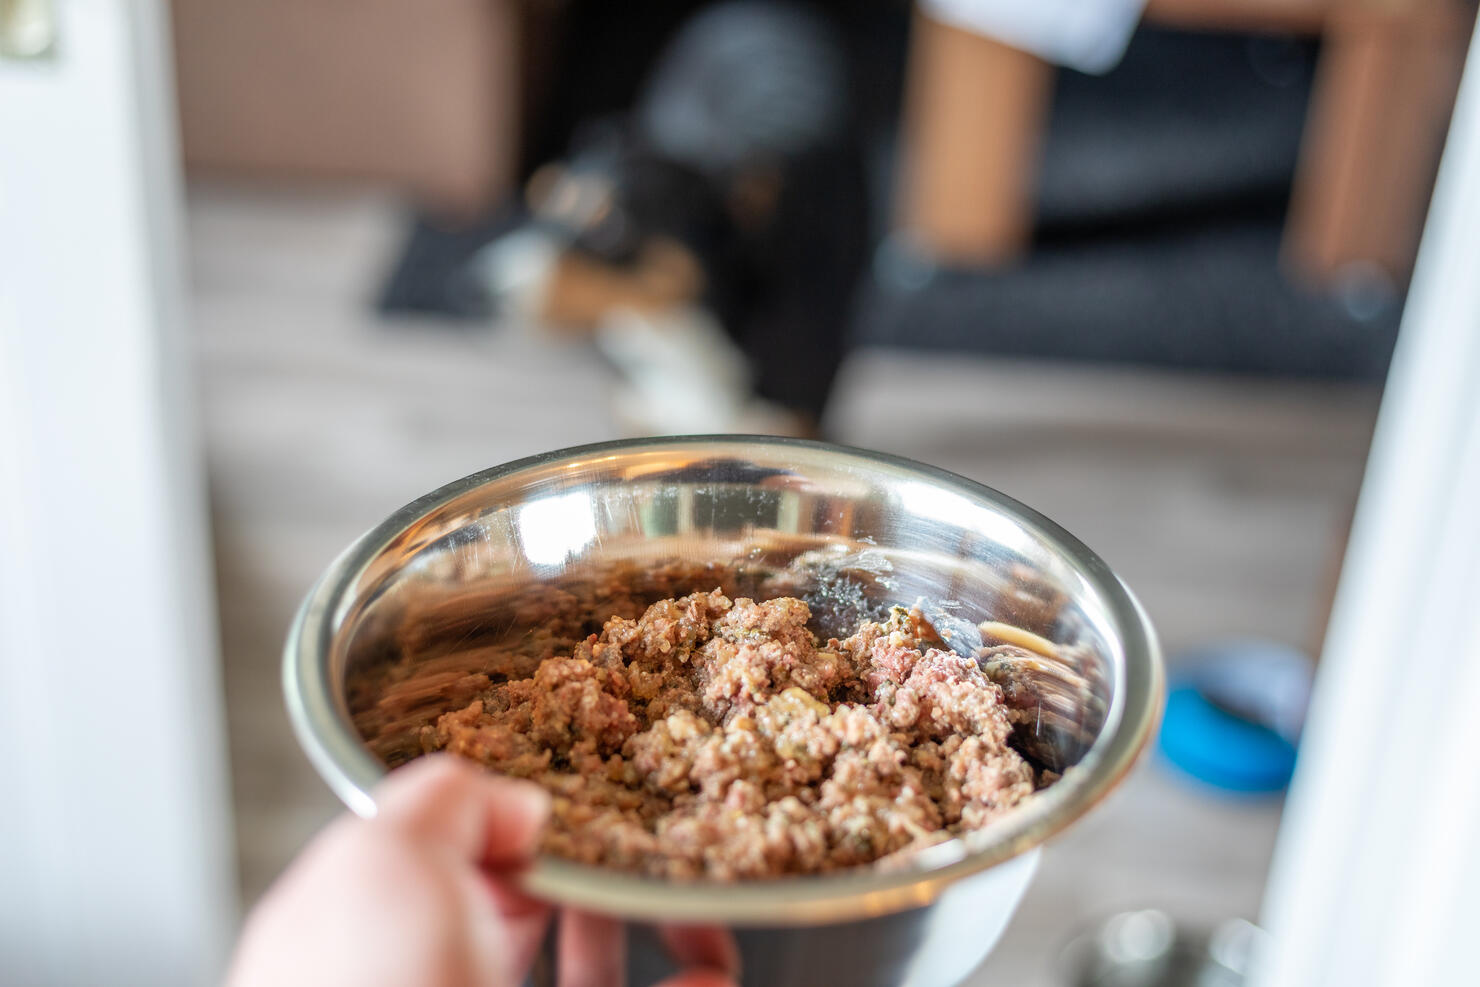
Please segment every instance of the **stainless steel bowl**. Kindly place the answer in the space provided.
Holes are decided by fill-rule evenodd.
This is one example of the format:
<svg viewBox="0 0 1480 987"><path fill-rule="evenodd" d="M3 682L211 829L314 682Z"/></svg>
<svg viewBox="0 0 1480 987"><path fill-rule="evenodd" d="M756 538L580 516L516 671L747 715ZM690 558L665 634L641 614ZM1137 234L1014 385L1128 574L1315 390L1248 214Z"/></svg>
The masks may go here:
<svg viewBox="0 0 1480 987"><path fill-rule="evenodd" d="M1044 757L1064 767L1063 779L990 827L923 852L906 868L733 884L668 882L542 857L528 873L527 890L545 899L640 922L714 923L736 930L749 983L954 984L966 976L994 945L1031 877L1040 844L1082 816L1121 780L1144 747L1159 714L1164 685L1156 640L1142 608L1102 560L1049 519L981 484L906 459L815 442L743 436L711 436L604 443L540 455L467 476L409 504L357 541L330 566L307 597L289 634L283 681L294 728L310 759L334 791L358 814L374 814L372 788L388 769L357 732L354 714L373 701L359 685L377 666L415 647L429 662L497 635L523 632L530 601L621 571L642 572L717 564L743 583L786 586L810 599L820 620L847 623L861 610L923 598L961 619L1013 623L1056 643L1056 660L1029 662L1016 693L1039 704L1027 726Z"/></svg>

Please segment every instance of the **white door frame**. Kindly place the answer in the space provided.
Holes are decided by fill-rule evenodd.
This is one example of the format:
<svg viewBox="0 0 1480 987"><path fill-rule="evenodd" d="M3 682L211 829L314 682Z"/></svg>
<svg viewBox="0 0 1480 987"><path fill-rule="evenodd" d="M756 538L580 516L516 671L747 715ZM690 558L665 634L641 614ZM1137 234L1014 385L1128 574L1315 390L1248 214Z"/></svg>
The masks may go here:
<svg viewBox="0 0 1480 987"><path fill-rule="evenodd" d="M1263 987L1311 987L1324 984L1387 987L1476 983L1475 940L1480 924L1480 550L1480 40L1474 40L1457 102L1375 434L1308 722L1267 889L1264 922L1274 939L1257 983Z"/></svg>
<svg viewBox="0 0 1480 987"><path fill-rule="evenodd" d="M0 59L0 751L0 979L9 984L204 984L217 979L235 924L236 894L204 488L182 315L181 197L167 28L162 0L50 0L59 22L53 55L30 61Z"/></svg>

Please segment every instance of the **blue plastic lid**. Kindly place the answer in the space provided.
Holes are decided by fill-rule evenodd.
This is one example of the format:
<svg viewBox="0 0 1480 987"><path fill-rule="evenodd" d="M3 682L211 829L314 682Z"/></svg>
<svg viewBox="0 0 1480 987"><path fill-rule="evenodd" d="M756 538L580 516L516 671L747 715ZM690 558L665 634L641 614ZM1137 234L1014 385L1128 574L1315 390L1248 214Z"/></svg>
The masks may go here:
<svg viewBox="0 0 1480 987"><path fill-rule="evenodd" d="M1173 764L1194 777L1219 788L1242 792L1275 792L1287 787L1294 770L1296 750L1292 743L1270 728L1244 719L1213 704L1192 686L1181 686L1169 694L1159 739L1159 748Z"/></svg>

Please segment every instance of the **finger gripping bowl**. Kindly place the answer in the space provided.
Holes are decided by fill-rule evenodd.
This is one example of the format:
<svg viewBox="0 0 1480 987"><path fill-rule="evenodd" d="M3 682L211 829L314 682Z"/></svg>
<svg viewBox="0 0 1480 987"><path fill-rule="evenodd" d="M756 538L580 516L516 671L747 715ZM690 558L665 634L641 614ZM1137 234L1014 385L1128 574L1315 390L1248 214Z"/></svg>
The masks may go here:
<svg viewBox="0 0 1480 987"><path fill-rule="evenodd" d="M906 459L815 442L743 436L650 439L585 446L523 459L454 482L407 505L349 547L318 580L297 615L285 649L284 686L292 722L305 751L330 786L354 812L374 814L372 787L408 751L394 735L367 742L358 728L375 707L376 670L407 656L430 662L512 635L537 633L550 600L577 598L595 586L628 580L633 594L656 598L722 586L807 598L820 634L845 630L862 615L923 599L955 619L1011 625L1056 644L1055 653L997 673L1012 702L1033 704L1019 729L1023 750L1064 777L991 825L921 852L903 866L734 883L667 881L541 856L526 874L526 890L545 899L642 923L712 924L734 931L748 983L775 985L833 983L932 986L959 983L992 948L1030 880L1042 842L1079 819L1117 785L1142 751L1160 713L1163 689L1158 644L1142 609L1102 560L1048 518L983 485ZM632 963L652 962L639 936Z"/></svg>

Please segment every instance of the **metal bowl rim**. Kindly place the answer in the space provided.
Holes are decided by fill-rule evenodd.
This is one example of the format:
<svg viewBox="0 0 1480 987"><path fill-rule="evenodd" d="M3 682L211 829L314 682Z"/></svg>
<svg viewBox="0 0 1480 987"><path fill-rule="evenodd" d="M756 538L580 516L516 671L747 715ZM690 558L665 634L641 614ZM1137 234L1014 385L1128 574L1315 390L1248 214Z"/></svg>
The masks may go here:
<svg viewBox="0 0 1480 987"><path fill-rule="evenodd" d="M336 614L347 602L345 595L372 562L410 526L442 506L482 486L526 472L594 455L688 446L707 453L737 453L756 446L789 447L855 459L868 466L883 467L947 488L1037 531L1099 592L1119 632L1124 662L1114 666L1114 691L1102 730L1081 762L1028 804L981 831L930 849L928 860L940 862L898 870L859 869L832 874L747 882L665 881L541 855L520 877L524 889L545 900L637 920L699 922L759 926L807 925L864 919L931 904L949 885L1043 844L1103 800L1134 766L1159 720L1165 691L1161 655L1153 627L1135 596L1096 554L1055 522L998 490L948 471L890 454L812 440L742 435L695 435L601 442L546 452L482 470L449 483L405 505L346 548L315 583L296 614L286 641L282 672L286 705L295 734L317 772L351 810L368 818L376 813L371 789L386 773L343 713L328 671Z"/></svg>

